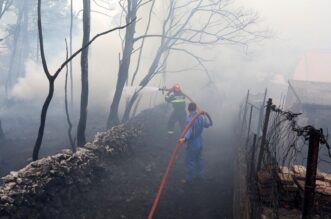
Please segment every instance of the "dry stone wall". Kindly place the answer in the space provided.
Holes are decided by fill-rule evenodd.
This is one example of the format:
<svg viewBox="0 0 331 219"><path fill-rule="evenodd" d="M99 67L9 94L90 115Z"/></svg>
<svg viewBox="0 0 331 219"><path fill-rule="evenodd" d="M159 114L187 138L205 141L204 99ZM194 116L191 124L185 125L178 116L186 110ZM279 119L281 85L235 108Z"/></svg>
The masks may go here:
<svg viewBox="0 0 331 219"><path fill-rule="evenodd" d="M1 179L0 194L0 218L8 219L11 218L40 218L42 214L43 217L52 218L52 215L57 215L57 211L60 211L61 207L62 199L69 199L78 192L84 192L89 186L104 170L103 166L105 159L112 159L122 154L128 153L131 149L131 145L136 142L143 133L142 128L131 124L124 124L115 127L105 132L97 133L92 143L87 143L84 147L80 148L74 154L69 150L65 150L61 153L32 162L24 168L18 171L13 171L8 175Z"/></svg>

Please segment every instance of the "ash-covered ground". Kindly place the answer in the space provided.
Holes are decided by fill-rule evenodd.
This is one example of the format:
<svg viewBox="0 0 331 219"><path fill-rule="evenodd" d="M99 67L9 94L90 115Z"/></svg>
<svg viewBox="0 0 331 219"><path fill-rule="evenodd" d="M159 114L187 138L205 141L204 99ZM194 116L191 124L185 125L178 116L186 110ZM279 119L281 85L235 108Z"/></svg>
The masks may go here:
<svg viewBox="0 0 331 219"><path fill-rule="evenodd" d="M0 176L4 176L13 170L17 170L28 164L31 160L33 148L37 137L40 120L40 107L35 104L23 102L1 107L0 112L3 130L6 138L6 142L0 142ZM70 146L67 133L68 127L63 107L51 107L47 115L45 130L43 141L39 155L40 158L60 152L63 149L70 149ZM107 114L94 109L89 111L87 123L86 134L87 141L91 141L96 133L100 131L105 131ZM76 137L77 118L72 116L73 128L72 135ZM52 106L57 105L62 106L62 104L55 101Z"/></svg>
<svg viewBox="0 0 331 219"><path fill-rule="evenodd" d="M147 218L150 209L167 163L179 134L168 136L166 128L168 114L162 106L141 114L134 121L144 125L144 134L142 138L131 146L131 152L108 160L104 163L105 170L95 182L86 190L78 191L70 199L63 199L61 207L52 218L115 218ZM218 129L212 127L205 130L205 145L203 157L205 161L206 176L204 182L198 182L192 185L183 184L181 180L185 178L185 146L180 150L167 182L154 218L188 218L192 219L199 218L232 218L233 157L233 146L231 136L223 133Z"/></svg>
<svg viewBox="0 0 331 219"><path fill-rule="evenodd" d="M149 212L171 152L175 145L177 135L169 136L166 129L167 118L161 108L151 113L147 113L138 119L144 120L146 130L143 141L133 146L133 153L119 159L109 161L106 173L102 179L93 185L94 188L77 196L76 200L69 200L71 202L64 205L69 207L63 210L62 218L146 218ZM205 181L189 185L184 184L180 181L185 178L185 146L180 150L161 198L154 218L183 218L194 219L232 218L233 154L233 148L230 137L211 129L205 131L205 141L204 156L206 174Z"/></svg>

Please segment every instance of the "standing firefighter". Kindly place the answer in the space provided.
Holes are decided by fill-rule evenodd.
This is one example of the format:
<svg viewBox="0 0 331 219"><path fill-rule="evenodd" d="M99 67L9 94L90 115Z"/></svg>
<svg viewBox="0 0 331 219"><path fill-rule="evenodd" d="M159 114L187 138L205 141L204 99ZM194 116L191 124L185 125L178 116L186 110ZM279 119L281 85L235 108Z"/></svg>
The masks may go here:
<svg viewBox="0 0 331 219"><path fill-rule="evenodd" d="M202 156L203 144L203 140L202 133L204 128L208 128L210 125L209 120L203 115L199 115L194 121L190 128L188 130L183 138L179 139L179 142L182 143L187 142L186 155L186 171L187 173L185 182L191 183L195 179L203 179L203 163ZM194 103L190 103L188 107L189 114L186 118L186 123L188 123L194 116L197 112L197 105Z"/></svg>
<svg viewBox="0 0 331 219"><path fill-rule="evenodd" d="M169 135L174 133L174 128L177 121L178 121L181 129L183 129L185 124L185 120L184 119L186 115L185 109L186 105L185 100L186 96L181 90L180 86L177 82L172 88L168 89L159 89L162 90L168 91L168 92L165 98L166 101L172 104L173 108L173 110L170 116L168 123L168 131Z"/></svg>

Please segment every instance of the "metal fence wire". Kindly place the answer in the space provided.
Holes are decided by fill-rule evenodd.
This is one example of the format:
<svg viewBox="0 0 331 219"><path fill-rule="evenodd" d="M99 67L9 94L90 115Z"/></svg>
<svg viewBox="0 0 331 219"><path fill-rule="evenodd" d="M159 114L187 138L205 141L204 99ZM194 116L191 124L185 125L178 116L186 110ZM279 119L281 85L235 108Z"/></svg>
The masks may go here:
<svg viewBox="0 0 331 219"><path fill-rule="evenodd" d="M239 130L240 139L237 145L237 154L235 179L234 218L282 218L286 219L307 218L316 218L331 219L331 156L330 147L327 141L327 136L322 129L317 129L310 125L300 125L300 118L301 114L283 110L280 106L276 106L272 103L272 99L268 100L267 104L263 104L263 117L262 124L252 124L259 121L259 107L253 106L247 95L246 102L241 106L240 113ZM252 128L262 126L261 131Z"/></svg>

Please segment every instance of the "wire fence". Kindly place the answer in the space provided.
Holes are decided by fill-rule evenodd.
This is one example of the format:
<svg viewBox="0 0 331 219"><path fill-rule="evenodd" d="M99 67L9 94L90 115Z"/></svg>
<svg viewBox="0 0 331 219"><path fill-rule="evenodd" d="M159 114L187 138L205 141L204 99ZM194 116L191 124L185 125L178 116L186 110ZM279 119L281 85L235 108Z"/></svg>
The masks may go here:
<svg viewBox="0 0 331 219"><path fill-rule="evenodd" d="M331 156L330 147L327 141L328 136L322 129L318 129L300 120L301 114L283 110L283 106L275 106L270 98L267 102L262 101L260 106L253 105L249 93L240 109L238 133L240 137L237 147L237 154L235 180L234 218L307 218L320 218L331 219Z"/></svg>

